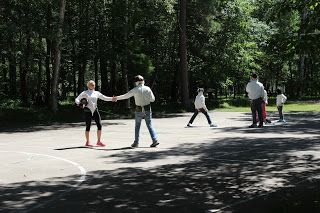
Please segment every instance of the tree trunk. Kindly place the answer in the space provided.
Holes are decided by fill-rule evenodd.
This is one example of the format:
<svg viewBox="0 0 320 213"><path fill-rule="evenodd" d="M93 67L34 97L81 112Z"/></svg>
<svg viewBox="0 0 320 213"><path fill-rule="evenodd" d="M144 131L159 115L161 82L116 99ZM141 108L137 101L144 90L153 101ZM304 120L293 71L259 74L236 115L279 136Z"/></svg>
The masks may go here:
<svg viewBox="0 0 320 213"><path fill-rule="evenodd" d="M9 82L10 82L9 86L10 90L9 95L10 93L10 98L16 98L17 93L17 89L16 87L17 83L16 82L17 75L16 66L16 62L15 49L12 45L9 54ZM13 44L12 42L11 44Z"/></svg>
<svg viewBox="0 0 320 213"><path fill-rule="evenodd" d="M36 99L37 104L41 105L42 103L42 90L41 86L42 82L42 59L41 55L42 45L42 38L39 34L39 42L38 40L39 44L39 51L38 64L38 68L37 85L37 101Z"/></svg>
<svg viewBox="0 0 320 213"><path fill-rule="evenodd" d="M89 26L88 22L89 16L89 2L84 1L80 1L80 11L83 15L80 16L79 33L79 46L80 44L79 53L79 63L78 84L78 93L80 93L84 90L85 84L85 77L86 69L88 61L88 53L89 55L88 48L88 41L89 43L87 29Z"/></svg>
<svg viewBox="0 0 320 213"><path fill-rule="evenodd" d="M79 94L83 91L85 86L85 82L83 81L85 81L84 76L85 78L86 62L87 61L81 61L83 62L79 62L79 66L78 81L78 94Z"/></svg>
<svg viewBox="0 0 320 213"><path fill-rule="evenodd" d="M107 94L108 92L109 83L108 80L108 60L106 50L107 49L105 37L104 32L103 34L104 28L103 23L100 23L99 29L100 33L99 40L99 55L100 69L101 87L101 91L103 94Z"/></svg>
<svg viewBox="0 0 320 213"><path fill-rule="evenodd" d="M77 84L76 77L77 63L77 59L75 43L75 39L74 38L70 41L72 41L72 71L73 87L73 94L75 98L77 95Z"/></svg>
<svg viewBox="0 0 320 213"><path fill-rule="evenodd" d="M116 88L117 82L117 73L116 75L117 69L116 63L115 59L116 61L115 57L112 58L111 67L111 80L110 78L111 90L112 94L116 94L117 92Z"/></svg>
<svg viewBox="0 0 320 213"><path fill-rule="evenodd" d="M47 106L50 106L51 85L51 69L50 71L51 55L52 43L50 38L51 26L51 19L52 13L51 8L51 4L49 1L47 8L47 18L46 22L47 26L46 28L47 32L46 39L46 51L45 66L46 84L45 97L45 101Z"/></svg>
<svg viewBox="0 0 320 213"><path fill-rule="evenodd" d="M62 35L63 31L62 30L64 19L65 12L66 0L60 0L59 11L59 19L57 35L56 37L54 51L54 62L53 66L52 85L52 92L51 97L52 101L51 105L51 109L53 112L57 112L58 108L58 83L60 67L61 52L60 48L62 39Z"/></svg>
<svg viewBox="0 0 320 213"><path fill-rule="evenodd" d="M299 87L298 92L299 96L297 97L302 97L304 94L305 74L306 66L306 61L307 55L304 49L300 49L299 56ZM300 36L299 34L300 40L302 40L302 37L305 36L306 32L306 23L308 8L306 7L304 7L302 12L300 16L301 21L300 28ZM303 48L302 46L301 48Z"/></svg>
<svg viewBox="0 0 320 213"><path fill-rule="evenodd" d="M121 63L122 75L123 89L123 93L127 93L129 91L128 76L127 77L128 70L127 61L126 59ZM128 100L125 100L125 108L129 109L130 107L130 99L126 99Z"/></svg>
<svg viewBox="0 0 320 213"><path fill-rule="evenodd" d="M8 96L8 81L7 77L8 71L6 65L5 67L6 61L6 59L4 55L2 55L2 59L3 69L2 67L3 71L3 82L2 82L4 85L4 90L3 90L6 96L7 94Z"/></svg>
<svg viewBox="0 0 320 213"><path fill-rule="evenodd" d="M185 109L189 109L190 108L189 89L188 74L187 53L187 47L186 40L187 42L186 35L186 26L187 18L186 14L187 6L187 1L185 0L180 0L180 49L179 53L180 57L180 73L181 77L180 78L181 84L181 88L182 102Z"/></svg>
<svg viewBox="0 0 320 213"><path fill-rule="evenodd" d="M103 94L107 94L108 92L109 83L108 82L108 62L104 52L100 53L100 67L101 83L101 91Z"/></svg>
<svg viewBox="0 0 320 213"><path fill-rule="evenodd" d="M128 0L125 0L125 12L126 10L125 19L124 38L124 58L121 63L122 76L123 90L122 92L124 93L128 92L129 88L128 79L128 33L129 25L128 21L129 17L128 8ZM130 107L130 99L126 99L128 100L125 100L125 108L129 109Z"/></svg>
<svg viewBox="0 0 320 213"><path fill-rule="evenodd" d="M29 105L28 96L27 79L27 75L30 70L30 66L31 56L30 58L31 50L31 33L29 27L27 27L26 38L25 59L24 57L24 67L20 67L20 91L22 104L23 106L27 106Z"/></svg>
<svg viewBox="0 0 320 213"><path fill-rule="evenodd" d="M99 90L99 69L98 65L99 59L97 55L95 55L94 60L94 68L95 80L96 90Z"/></svg>

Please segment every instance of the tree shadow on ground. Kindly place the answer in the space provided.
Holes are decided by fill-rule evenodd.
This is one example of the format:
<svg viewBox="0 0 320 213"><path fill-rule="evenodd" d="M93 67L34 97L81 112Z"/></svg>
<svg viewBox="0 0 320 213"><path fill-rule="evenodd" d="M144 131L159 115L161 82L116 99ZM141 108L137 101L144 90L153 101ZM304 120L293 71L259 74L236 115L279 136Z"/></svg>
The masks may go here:
<svg viewBox="0 0 320 213"><path fill-rule="evenodd" d="M69 128L81 127L85 127L84 121L80 123L56 123L45 125L30 125L26 124L13 126L1 127L0 128L0 132L3 133L8 133L27 132L45 131L48 130L57 130ZM121 122L106 121L102 121L102 125L104 126L113 125L126 125L125 123ZM94 120L92 124L93 125L95 125Z"/></svg>
<svg viewBox="0 0 320 213"><path fill-rule="evenodd" d="M310 134L319 135L320 131L320 113L292 113L286 116L287 123L283 123L273 122L273 124L264 126L264 128L248 128L248 126L240 127L226 127L218 129L214 129L212 130L223 132L232 132L243 133L247 134L250 133L256 133L261 134L266 133L285 134L289 133L302 134ZM251 120L250 115L251 114L247 113L238 117L234 117L229 119L239 121L246 122L250 122ZM274 121L277 119L276 114L273 114L269 116Z"/></svg>
<svg viewBox="0 0 320 213"><path fill-rule="evenodd" d="M105 159L115 159L105 163L128 163L128 167L110 171L100 170L87 173L87 180L78 187L74 189L70 186L79 176L73 176L41 182L25 182L5 185L0 188L0 204L2 212L26 210L33 212L190 212L213 212L220 209L216 212L246 212L273 213L320 212L320 197L319 182L316 177L320 172L320 160L316 154L320 149L318 142L320 137L304 138L287 137L289 138L250 139L238 138L228 138L200 144L183 144L170 149L155 151L140 150L120 151L115 154L106 154ZM176 158L189 156L190 160L159 166L151 167L134 167L138 163L150 163L155 160L165 160L171 156ZM32 209L33 205L42 203L47 205ZM49 196L53 202L45 203Z"/></svg>
<svg viewBox="0 0 320 213"><path fill-rule="evenodd" d="M33 132L47 130L56 130L68 128L80 127L85 126L84 121L78 120L75 122L53 122L42 124L35 124L34 122L26 123L27 122L21 123L4 123L0 124L0 133L6 133L27 132ZM153 117L158 119L169 118L186 117L186 115L184 114L174 114L154 113ZM121 122L114 122L111 120L102 120L102 124L105 125L126 125L125 123ZM130 116L124 118L120 116L119 115L117 119L134 119L134 117ZM93 123L94 125L94 120Z"/></svg>

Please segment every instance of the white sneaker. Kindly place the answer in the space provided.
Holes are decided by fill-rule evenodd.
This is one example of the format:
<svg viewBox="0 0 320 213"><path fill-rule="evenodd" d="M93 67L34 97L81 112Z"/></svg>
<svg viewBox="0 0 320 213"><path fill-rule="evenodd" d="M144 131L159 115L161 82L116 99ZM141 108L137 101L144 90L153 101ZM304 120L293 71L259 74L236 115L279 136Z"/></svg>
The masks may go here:
<svg viewBox="0 0 320 213"><path fill-rule="evenodd" d="M213 123L209 125L211 126L209 127L218 127L218 125Z"/></svg>
<svg viewBox="0 0 320 213"><path fill-rule="evenodd" d="M187 127L192 127L190 122L189 124L188 122Z"/></svg>

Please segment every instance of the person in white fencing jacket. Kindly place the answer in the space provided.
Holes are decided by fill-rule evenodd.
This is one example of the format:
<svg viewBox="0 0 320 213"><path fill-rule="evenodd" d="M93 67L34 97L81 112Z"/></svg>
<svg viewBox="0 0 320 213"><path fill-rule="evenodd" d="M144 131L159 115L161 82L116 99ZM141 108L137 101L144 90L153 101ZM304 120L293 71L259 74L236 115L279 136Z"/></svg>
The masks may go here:
<svg viewBox="0 0 320 213"><path fill-rule="evenodd" d="M101 131L102 127L101 123L101 119L97 105L98 105L98 99L100 99L106 101L111 101L115 100L111 97L109 97L105 96L98 91L95 90L95 82L91 79L87 84L88 90L83 91L75 100L75 103L84 109L86 128L85 133L86 141L85 146L87 146L91 147L92 146L90 143L89 136L91 124L91 120L95 120L97 127L97 146L104 146L106 145L101 142L101 136L102 132ZM84 105L82 104L82 100L86 99L86 104Z"/></svg>
<svg viewBox="0 0 320 213"><path fill-rule="evenodd" d="M135 138L134 143L130 146L133 147L138 147L139 145L139 141L141 122L144 117L148 129L152 140L152 145L151 143L150 147L155 147L160 144L159 143L157 137L156 131L154 129L152 125L152 119L151 102L155 102L155 97L152 91L149 87L144 85L145 84L144 79L141 75L138 75L134 77L135 87L127 93L123 95L117 96L114 98L117 100L122 100L134 97L136 106L135 117Z"/></svg>
<svg viewBox="0 0 320 213"><path fill-rule="evenodd" d="M250 128L263 127L262 105L264 94L264 88L263 84L258 81L258 77L257 74L253 73L251 76L251 80L250 81L247 85L246 87L246 91L248 94L248 96L251 101L251 108L253 123L248 127ZM257 126L257 122L256 115L258 111L259 126Z"/></svg>
<svg viewBox="0 0 320 213"><path fill-rule="evenodd" d="M198 88L197 93L198 91L198 95L196 96L194 104L195 104L195 109L194 113L189 122L187 125L187 127L191 127L192 124L194 120L197 116L199 112L201 112L206 116L208 123L210 126L211 127L217 127L217 125L213 123L212 122L210 117L208 113L208 110L205 103L205 98L203 94L204 90L203 88Z"/></svg>
<svg viewBox="0 0 320 213"><path fill-rule="evenodd" d="M279 114L279 118L280 118L278 122L287 122L284 119L283 112L283 108L285 101L286 103L287 98L282 92L280 89L277 89L276 92L277 92L276 103Z"/></svg>

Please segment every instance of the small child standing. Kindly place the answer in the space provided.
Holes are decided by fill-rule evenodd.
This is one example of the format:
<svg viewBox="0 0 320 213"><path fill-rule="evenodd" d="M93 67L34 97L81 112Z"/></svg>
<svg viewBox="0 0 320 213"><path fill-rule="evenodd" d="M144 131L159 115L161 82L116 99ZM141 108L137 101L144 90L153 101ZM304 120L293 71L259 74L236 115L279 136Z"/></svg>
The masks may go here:
<svg viewBox="0 0 320 213"><path fill-rule="evenodd" d="M276 103L279 114L280 119L279 120L278 122L287 122L284 120L283 111L283 106L287 99L287 98L282 92L280 89L277 89L276 92L277 92Z"/></svg>
<svg viewBox="0 0 320 213"><path fill-rule="evenodd" d="M198 94L195 99L195 111L188 124L187 123L187 127L191 127L191 125L196 117L197 117L198 113L201 112L206 116L208 123L210 126L211 127L217 127L217 125L213 123L212 122L210 117L208 113L208 110L205 104L205 98L203 94L204 90L203 88L200 88L197 90Z"/></svg>
<svg viewBox="0 0 320 213"><path fill-rule="evenodd" d="M264 90L264 93L262 105L261 104L262 112L263 121L266 125L268 123L271 123L271 120L267 118L266 106L268 103L268 95L266 90ZM256 120L258 120L258 114L256 117Z"/></svg>

